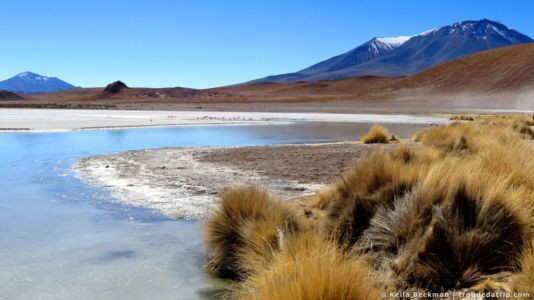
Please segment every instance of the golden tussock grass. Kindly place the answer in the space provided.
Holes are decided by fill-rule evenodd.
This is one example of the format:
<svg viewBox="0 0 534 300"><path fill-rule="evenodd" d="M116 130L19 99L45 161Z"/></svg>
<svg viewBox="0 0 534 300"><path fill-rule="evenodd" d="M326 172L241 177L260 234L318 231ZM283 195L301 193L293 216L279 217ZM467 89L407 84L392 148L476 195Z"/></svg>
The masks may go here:
<svg viewBox="0 0 534 300"><path fill-rule="evenodd" d="M424 158L417 156L416 152L421 150L415 150L405 146L389 152L379 148L363 158L359 162L355 167L344 174L341 179L333 186L328 198L327 221L324 226L341 244L345 243L350 246L357 241L362 233L368 226L377 206L390 203L398 196L402 195L408 191L415 183L425 167Z"/></svg>
<svg viewBox="0 0 534 300"><path fill-rule="evenodd" d="M534 115L526 114L520 114L498 115L486 115L482 114L478 115L458 114L460 115L454 115L449 118L452 121L475 121L479 123L496 125L497 124L504 124L508 126L515 124L524 124L528 126L534 126Z"/></svg>
<svg viewBox="0 0 534 300"><path fill-rule="evenodd" d="M380 125L373 125L368 133L361 137L361 141L366 144L375 143L380 143L385 144L389 142L392 136L391 136L386 128Z"/></svg>
<svg viewBox="0 0 534 300"><path fill-rule="evenodd" d="M377 207L370 221L355 246L372 257L372 261L378 272L390 277L387 283L401 289L427 289L432 291L468 289L472 290L484 280L498 281L513 270L524 245L524 239L530 236L532 220L531 215L532 211L531 204L524 200L533 195L529 192L509 185L507 178L480 173L471 166L461 164L459 159L449 158L429 168L426 176L421 180L408 192L398 197L389 205L381 205Z"/></svg>
<svg viewBox="0 0 534 300"><path fill-rule="evenodd" d="M529 125L525 121L507 117L500 121L484 119L429 128L415 135L416 144L402 144L388 150L378 146L362 158L334 184L308 199L309 207L321 212L316 219L306 221L296 205L290 207L256 189L239 189L223 194L221 206L208 221L208 247L212 254L212 264L215 270L233 270L240 283L235 295L243 299L375 299L379 290L399 290L441 292L464 291L503 291L534 292L534 147Z"/></svg>
<svg viewBox="0 0 534 300"><path fill-rule="evenodd" d="M455 121L473 121L475 120L473 116L467 115L455 115L450 117L450 120Z"/></svg>
<svg viewBox="0 0 534 300"><path fill-rule="evenodd" d="M287 236L281 246L280 250L273 253L272 264L259 267L257 272L246 280L237 294L239 299L293 299L297 300L346 299L362 300L379 299L377 286L372 279L366 262L359 258L342 253L335 243L326 240L316 234L309 232L305 234Z"/></svg>
<svg viewBox="0 0 534 300"><path fill-rule="evenodd" d="M220 205L210 218L205 227L205 242L211 253L207 266L210 271L224 278L238 279L243 278L251 272L249 261L262 261L268 257L270 253L279 247L281 235L288 232L295 232L300 229L299 221L291 210L283 202L271 198L266 191L251 187L236 187L222 192Z"/></svg>
<svg viewBox="0 0 534 300"><path fill-rule="evenodd" d="M514 277L514 288L515 292L525 293L524 292L530 293L531 297L534 293L534 240L531 240L526 251L524 251L520 259L519 264L519 269L522 271Z"/></svg>

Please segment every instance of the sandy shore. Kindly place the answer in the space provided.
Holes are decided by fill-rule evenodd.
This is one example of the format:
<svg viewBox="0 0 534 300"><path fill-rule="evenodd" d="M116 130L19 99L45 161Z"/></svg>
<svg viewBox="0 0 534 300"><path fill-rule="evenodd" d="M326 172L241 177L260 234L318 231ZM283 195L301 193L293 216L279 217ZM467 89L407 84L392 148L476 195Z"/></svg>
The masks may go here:
<svg viewBox="0 0 534 300"><path fill-rule="evenodd" d="M31 130L45 131L50 130L74 130L131 127L152 126L189 125L216 124L259 124L266 123L303 121L326 122L382 123L423 124L440 124L448 121L448 117L441 115L377 114L337 113L326 113L312 112L308 113L286 112L257 112L205 111L167 111L113 110L79 110L57 109L0 109L0 131Z"/></svg>
<svg viewBox="0 0 534 300"><path fill-rule="evenodd" d="M73 170L81 177L89 182L111 190L115 198L124 203L156 209L173 218L184 218L193 219L204 218L215 205L218 191L231 185L253 185L266 187L274 194L280 197L289 198L314 193L333 181L373 146L353 142L304 145L293 145L253 147L207 148L171 148L131 151L83 158L73 165Z"/></svg>

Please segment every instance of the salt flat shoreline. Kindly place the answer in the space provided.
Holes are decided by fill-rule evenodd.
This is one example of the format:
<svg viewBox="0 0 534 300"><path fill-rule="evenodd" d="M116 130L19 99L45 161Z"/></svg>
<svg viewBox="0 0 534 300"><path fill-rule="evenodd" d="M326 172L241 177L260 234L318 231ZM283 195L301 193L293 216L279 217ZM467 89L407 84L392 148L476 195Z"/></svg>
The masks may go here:
<svg viewBox="0 0 534 300"><path fill-rule="evenodd" d="M204 111L151 111L129 110L80 110L58 109L0 109L0 131L61 131L99 129L189 125L224 125L241 124L245 125L282 123L303 121L320 122L386 123L419 124L441 124L448 122L448 116L436 114L422 115L399 114L345 113L297 112L258 112Z"/></svg>
<svg viewBox="0 0 534 300"><path fill-rule="evenodd" d="M215 206L218 192L228 186L243 185L251 185L265 187L274 195L286 199L313 194L335 180L360 157L374 147L356 142L337 142L332 143L242 147L219 147L167 148L129 151L104 155L98 155L80 159L71 167L76 175L90 183L109 190L118 201L131 205L147 207L158 210L172 218L183 219L204 219Z"/></svg>

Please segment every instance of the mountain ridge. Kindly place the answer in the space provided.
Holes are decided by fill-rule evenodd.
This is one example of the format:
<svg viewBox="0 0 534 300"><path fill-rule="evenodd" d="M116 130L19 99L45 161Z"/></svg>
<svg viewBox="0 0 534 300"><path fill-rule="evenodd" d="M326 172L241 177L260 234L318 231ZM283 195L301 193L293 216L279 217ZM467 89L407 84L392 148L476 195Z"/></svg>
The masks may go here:
<svg viewBox="0 0 534 300"><path fill-rule="evenodd" d="M435 65L481 51L514 45L534 42L531 38L500 23L486 19L459 22L435 29L428 30L413 36L403 36L395 38L374 38L351 50L296 72L270 76L250 81L244 84L262 82L282 82L332 80L361 76L376 76L397 77L410 76ZM399 39L397 44L385 42Z"/></svg>
<svg viewBox="0 0 534 300"><path fill-rule="evenodd" d="M75 86L56 77L50 77L27 71L18 74L13 77L0 81L0 89L12 92L13 93L27 94L48 93L72 89L76 88Z"/></svg>

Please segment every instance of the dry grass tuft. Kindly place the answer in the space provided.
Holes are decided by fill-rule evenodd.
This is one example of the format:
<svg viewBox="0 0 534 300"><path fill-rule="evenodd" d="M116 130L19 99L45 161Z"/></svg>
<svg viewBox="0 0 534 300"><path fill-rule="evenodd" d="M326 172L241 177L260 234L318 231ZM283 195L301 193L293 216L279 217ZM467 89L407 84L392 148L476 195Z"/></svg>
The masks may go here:
<svg viewBox="0 0 534 300"><path fill-rule="evenodd" d="M309 233L299 236L289 236L282 245L280 251L275 252L272 259L273 263L261 269L245 281L242 288L238 293L238 299L293 299L297 300L345 299L363 300L372 299L378 299L378 290L370 277L370 273L367 265L363 260L356 257L350 257L338 249L335 243L329 242L315 234Z"/></svg>
<svg viewBox="0 0 534 300"><path fill-rule="evenodd" d="M392 143L399 142L401 141L400 137L396 135L394 135L392 134L388 140L388 142Z"/></svg>
<svg viewBox="0 0 534 300"><path fill-rule="evenodd" d="M473 121L476 119L472 116L468 115L455 115L450 117L450 120L455 121Z"/></svg>
<svg viewBox="0 0 534 300"><path fill-rule="evenodd" d="M386 128L380 125L373 125L368 133L361 137L361 141L366 144L375 143L380 143L385 144L389 142L392 136L391 136Z"/></svg>
<svg viewBox="0 0 534 300"><path fill-rule="evenodd" d="M250 261L261 261L268 257L270 253L279 247L281 237L286 233L297 232L300 228L300 224L294 213L283 203L270 197L266 191L251 187L237 187L222 192L220 206L211 216L206 224L206 244L211 253L207 266L214 273L224 278L241 279L247 276L252 271L248 263Z"/></svg>
<svg viewBox="0 0 534 300"><path fill-rule="evenodd" d="M416 182L423 167L414 162L419 161L416 150L407 147L403 147L396 151L387 152L381 148L375 150L365 157L351 170L344 174L341 180L335 185L330 193L329 201L328 216L326 224L327 232L332 235L341 244L346 244L350 246L356 242L367 227L378 206L391 204L395 197L405 194Z"/></svg>
<svg viewBox="0 0 534 300"><path fill-rule="evenodd" d="M457 123L450 124L452 125L429 128L416 134L413 141L420 142L425 146L428 146L443 150L447 152L452 152L459 153L471 150L473 150L473 138L480 135L479 128L467 124Z"/></svg>
<svg viewBox="0 0 534 300"><path fill-rule="evenodd" d="M525 139L534 139L534 131L530 126L528 122L515 122L512 127L514 131L521 135L522 138Z"/></svg>
<svg viewBox="0 0 534 300"><path fill-rule="evenodd" d="M493 177L480 174L469 166L461 166L455 158L430 168L425 179L421 181L409 192L395 199L391 205L383 205L378 208L369 225L356 245L360 250L371 255L373 264L385 275L390 274L389 283L397 288L428 289L433 291L467 289L472 289L482 282L489 280L498 280L513 270L523 248L524 240L530 236L528 205L518 196L525 196L509 188L504 177Z"/></svg>
<svg viewBox="0 0 534 300"><path fill-rule="evenodd" d="M521 271L514 279L514 290L521 293L525 292L530 293L531 297L534 293L534 240L531 240L529 246L525 252L521 255L519 267Z"/></svg>
<svg viewBox="0 0 534 300"><path fill-rule="evenodd" d="M529 126L534 126L534 115L529 115L523 114L525 115L481 115L475 119L481 123L488 124L511 124L521 122L519 123L524 123Z"/></svg>

